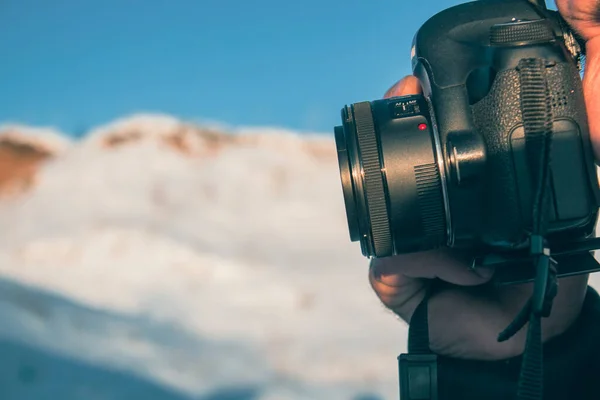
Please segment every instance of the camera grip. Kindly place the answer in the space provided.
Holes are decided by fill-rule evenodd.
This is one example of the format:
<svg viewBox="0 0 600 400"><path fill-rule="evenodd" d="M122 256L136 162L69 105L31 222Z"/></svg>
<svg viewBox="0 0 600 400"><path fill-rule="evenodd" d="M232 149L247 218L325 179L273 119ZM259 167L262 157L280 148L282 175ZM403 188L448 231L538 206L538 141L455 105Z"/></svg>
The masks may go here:
<svg viewBox="0 0 600 400"><path fill-rule="evenodd" d="M527 235L531 222L532 193L530 171L527 161L521 105L521 89L519 72L516 67L498 72L488 94L471 108L474 125L484 138L487 150L486 177L484 184L484 200L483 224L489 228L481 239L483 243L496 247L502 247L505 242L513 248L526 245ZM553 122L553 145L551 153L551 212L549 232L572 225L577 226L589 220L588 226L595 221L598 195L598 187L590 139L581 79L576 67L570 60L562 62L548 61L546 71L546 79Z"/></svg>

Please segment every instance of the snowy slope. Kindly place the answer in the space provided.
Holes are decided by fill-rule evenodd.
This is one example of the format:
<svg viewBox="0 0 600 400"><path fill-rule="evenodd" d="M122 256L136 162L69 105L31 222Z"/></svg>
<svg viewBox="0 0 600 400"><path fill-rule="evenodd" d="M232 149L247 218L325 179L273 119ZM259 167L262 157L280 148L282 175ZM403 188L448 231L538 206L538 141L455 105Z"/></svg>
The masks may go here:
<svg viewBox="0 0 600 400"><path fill-rule="evenodd" d="M255 400L338 399L368 400L397 398L396 356L405 349L406 326L382 308L368 286L366 264L357 245L349 242L332 139L276 130L246 129L226 134L187 125L167 116L134 116L94 130L81 142L71 143L50 133L19 131L25 138L55 155L38 170L35 187L20 195L3 200L0 204L0 360L0 399L152 399Z"/></svg>
<svg viewBox="0 0 600 400"><path fill-rule="evenodd" d="M10 321L0 328L3 337L101 368L114 368L189 395L208 396L222 389L253 388L230 398L307 399L396 398L397 385L395 357L405 348L405 327L381 307L367 285L365 262L358 247L349 243L332 140L302 137L286 131L234 132L230 136L201 131L164 116L139 116L96 129L82 142L67 147L40 169L35 189L0 204L0 269L6 290L0 290L0 308Z"/></svg>

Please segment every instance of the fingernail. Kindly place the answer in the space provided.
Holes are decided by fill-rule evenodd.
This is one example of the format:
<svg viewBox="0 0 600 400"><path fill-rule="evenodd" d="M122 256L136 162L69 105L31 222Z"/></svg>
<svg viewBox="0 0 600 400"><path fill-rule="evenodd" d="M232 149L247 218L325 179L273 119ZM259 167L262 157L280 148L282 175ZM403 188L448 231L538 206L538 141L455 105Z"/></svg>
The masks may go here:
<svg viewBox="0 0 600 400"><path fill-rule="evenodd" d="M494 274L495 270L493 267L478 267L473 269L473 272L480 277L487 280L492 278Z"/></svg>
<svg viewBox="0 0 600 400"><path fill-rule="evenodd" d="M373 277L378 280L384 278L392 273L390 269L390 264L383 259L377 258L373 258L370 262L370 267Z"/></svg>
<svg viewBox="0 0 600 400"><path fill-rule="evenodd" d="M377 262L377 259L374 258L370 260L369 267L371 271L372 276L377 280L379 281L381 279L382 273L380 266L382 264Z"/></svg>

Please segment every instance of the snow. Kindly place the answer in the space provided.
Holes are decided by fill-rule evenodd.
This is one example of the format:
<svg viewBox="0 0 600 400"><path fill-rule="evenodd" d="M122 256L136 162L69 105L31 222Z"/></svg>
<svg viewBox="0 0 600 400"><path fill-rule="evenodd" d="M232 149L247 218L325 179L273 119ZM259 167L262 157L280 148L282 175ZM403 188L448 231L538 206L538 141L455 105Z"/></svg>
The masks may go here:
<svg viewBox="0 0 600 400"><path fill-rule="evenodd" d="M35 189L19 200L0 204L0 285L0 314L6 322L0 328L0 337L15 346L27 346L25 353L48 352L56 359L57 367L50 366L47 356L32 368L52 375L33 386L49 398L80 398L76 387L52 381L66 377L55 371L58 366L79 370L68 362L86 364L91 385L111 371L153 385L183 398L232 399L385 399L397 397L396 357L405 347L406 327L381 306L368 285L366 263L357 245L349 242L332 138L304 136L276 129L262 134L234 131L237 142L226 143L218 152L192 158L164 144L161 139L184 128L176 120L162 116L138 116L95 129L81 142L77 142L40 170ZM127 398L127 390L148 390L133 382L102 389L102 398ZM142 131L142 139L112 148L101 145L105 137ZM27 398L23 391L0 385L0 398Z"/></svg>
<svg viewBox="0 0 600 400"><path fill-rule="evenodd" d="M7 124L0 124L0 141L5 140L15 143L30 145L45 153L57 155L65 151L71 146L72 142L69 138L56 129L49 127L33 127L20 124Z"/></svg>
<svg viewBox="0 0 600 400"><path fill-rule="evenodd" d="M240 128L229 133L237 139L226 141L217 151L202 152L203 138L187 125L169 116L139 115L95 129L82 141L61 147L60 153L40 170L36 187L18 200L0 203L0 399L82 399L321 400L377 400L398 398L396 356L406 350L406 326L380 305L367 282L367 266L358 245L349 241L332 137L321 135L304 135L279 129L263 130ZM164 143L175 132L184 132L188 144L202 156L190 156ZM137 132L144 134L131 142L111 148L104 145L106 138ZM61 142L51 135L37 135L34 140L45 146Z"/></svg>

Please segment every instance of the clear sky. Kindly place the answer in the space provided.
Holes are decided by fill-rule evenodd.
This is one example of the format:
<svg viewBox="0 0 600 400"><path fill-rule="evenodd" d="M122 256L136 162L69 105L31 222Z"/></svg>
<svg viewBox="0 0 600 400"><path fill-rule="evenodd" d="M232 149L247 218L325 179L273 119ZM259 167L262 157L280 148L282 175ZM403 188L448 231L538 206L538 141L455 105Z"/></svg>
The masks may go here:
<svg viewBox="0 0 600 400"><path fill-rule="evenodd" d="M378 98L397 79L410 72L409 54L412 37L421 24L436 12L463 1L456 0L186 0L0 0L0 122L15 122L57 127L72 134L79 134L88 128L136 112L161 112L192 120L213 120L235 125L269 125L301 130L329 132L338 121L340 108L347 103Z"/></svg>

